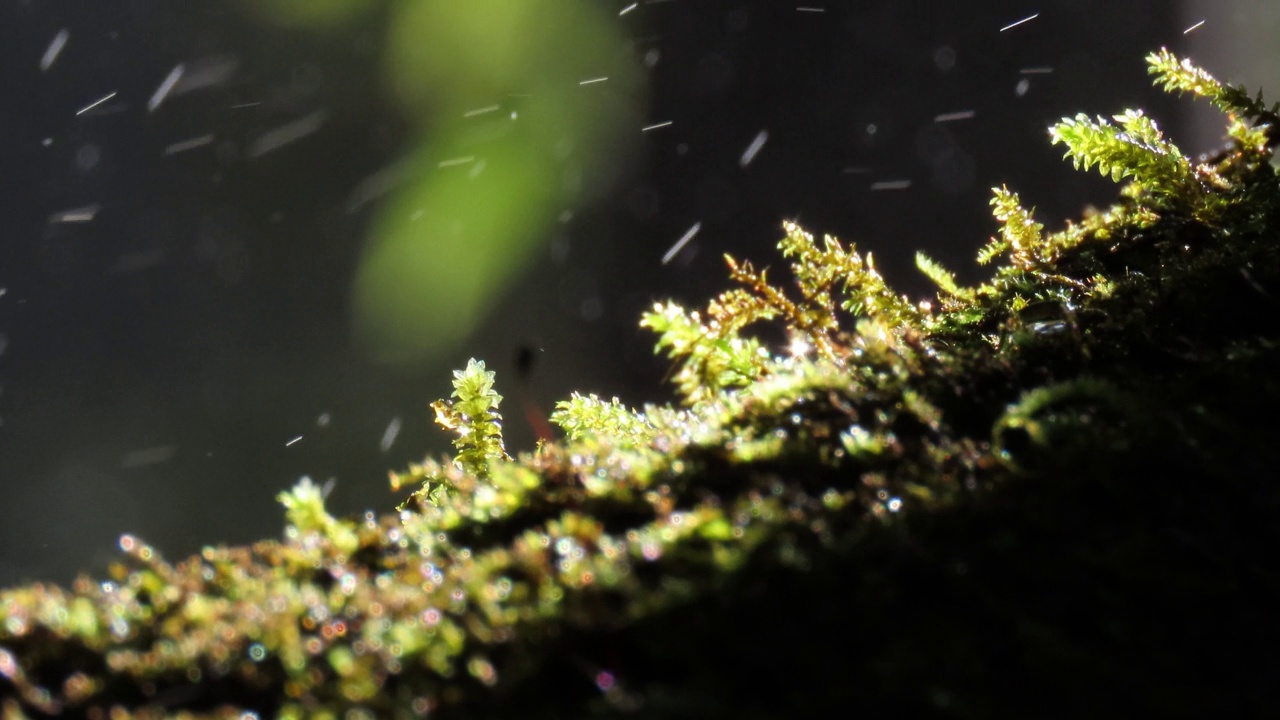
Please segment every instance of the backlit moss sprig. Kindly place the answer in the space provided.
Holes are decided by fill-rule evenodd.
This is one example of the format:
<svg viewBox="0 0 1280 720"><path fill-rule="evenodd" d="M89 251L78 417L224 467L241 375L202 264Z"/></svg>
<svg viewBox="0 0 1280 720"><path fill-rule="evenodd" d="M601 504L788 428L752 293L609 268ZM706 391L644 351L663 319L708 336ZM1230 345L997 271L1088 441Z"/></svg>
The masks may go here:
<svg viewBox="0 0 1280 720"><path fill-rule="evenodd" d="M502 398L493 388L495 373L485 370L484 362L471 359L464 370L454 372L454 401L438 400L430 405L435 412L437 424L458 434L453 443L458 452L455 460L469 473L478 478L487 478L493 461L510 459L504 448L501 429L502 415L497 411Z"/></svg>
<svg viewBox="0 0 1280 720"><path fill-rule="evenodd" d="M308 478L304 476L292 490L279 493L276 499L286 508L287 534L291 539L303 540L307 534L314 534L329 539L337 549L348 555L357 549L359 541L352 523L335 518L327 512L324 505L325 495L324 489L316 485Z"/></svg>
<svg viewBox="0 0 1280 720"><path fill-rule="evenodd" d="M1059 282L1076 283L1051 268L1065 254L1090 239L1110 244L1120 228L1147 230L1165 216L1185 217L1206 225L1221 224L1237 207L1254 205L1256 198L1241 196L1241 190L1257 186L1247 181L1253 174L1269 172L1268 165L1277 142L1276 126L1280 119L1280 102L1268 108L1260 96L1252 99L1243 88L1222 83L1191 63L1162 48L1145 58L1156 82L1170 92L1190 92L1206 99L1231 116L1228 131L1232 147L1205 162L1193 163L1177 146L1165 138L1155 121L1139 110L1127 110L1108 119L1081 114L1063 120L1050 128L1051 143L1062 144L1076 168L1097 168L1115 181L1130 180L1122 190L1123 200L1104 212L1095 212L1057 232L1047 234L1014 192L1003 187L995 190L991 204L1002 231L979 252L978 261L984 264L1007 252L1011 265L997 271L995 281L979 289L990 294L1023 284L1019 272L1047 272ZM936 280L947 281L924 264L920 267ZM950 296L960 289L940 285ZM1106 291L1108 283L1087 283Z"/></svg>
<svg viewBox="0 0 1280 720"><path fill-rule="evenodd" d="M1198 184L1190 162L1174 144L1166 140L1155 122L1140 110L1128 110L1113 116L1114 125L1101 115L1094 121L1083 113L1055 124L1050 130L1051 143L1064 145L1068 148L1063 158L1070 158L1077 169L1088 169L1096 165L1099 171L1116 182L1130 176L1141 186L1156 196L1169 196L1184 202L1196 196Z"/></svg>
<svg viewBox="0 0 1280 720"><path fill-rule="evenodd" d="M568 401L559 401L549 419L566 432L567 438L571 443L595 437L605 437L623 441L625 444L638 446L648 443L654 436L655 428L642 413L635 412L627 408L615 397L607 402L593 394L584 396L574 392Z"/></svg>
<svg viewBox="0 0 1280 720"><path fill-rule="evenodd" d="M948 698L941 715L1042 716L1046 710L954 670L1050 668L1032 684L1114 704L1113 657L1125 659L1125 685L1158 712L1187 677L1126 660L1187 649L1151 603L1172 595L1193 635L1202 604L1185 601L1187 591L1213 602L1224 577L1243 579L1250 614L1229 629L1252 639L1274 608L1264 557L1275 490L1260 470L1277 467L1272 428L1255 420L1277 404L1275 313L1237 311L1273 308L1280 267L1274 239L1280 215L1280 182L1263 153L1271 139L1267 118L1233 118L1233 149L1186 174L1153 123L1132 111L1097 124L1090 168L1118 141L1128 153L1122 201L1050 234L1011 189L997 188L991 203L1001 229L978 259L999 262L988 282L969 288L924 254L916 264L939 287L938 303L914 305L888 288L868 257L788 223L780 245L798 287L784 290L745 262L729 259L734 286L697 312L662 303L643 319L676 362L681 404L629 408L616 399L574 394L551 416L567 437L511 459L504 448L494 374L474 359L454 375L452 400L433 403L437 422L453 433L457 456L425 461L392 480L424 483L399 512L337 520L324 509L324 492L306 479L282 496L288 524L284 541L211 549L173 566L130 536L104 582L81 578L70 592L40 584L0 593L0 715L7 717L613 717L633 715L816 716L911 706L923 695ZM769 708L730 658L743 652L797 660ZM1063 619L1061 598L1083 596L1122 625L1083 640L1071 629L1094 615ZM777 355L747 332L770 320L789 333L790 352ZM815 655L805 638L834 629L841 636ZM1223 97L1188 63L1169 67ZM1215 686L1192 698L1216 708L1227 693ZM1009 645L1028 646L1033 662L1005 657ZM1194 656L1221 658L1227 640ZM998 632L998 644L971 641Z"/></svg>
<svg viewBox="0 0 1280 720"><path fill-rule="evenodd" d="M660 337L654 352L668 351L668 356L680 364L673 379L688 405L711 399L725 389L744 386L761 377L768 371L769 353L753 338L739 336L739 330L749 324L774 317L773 311L760 299L742 291L730 291L723 294L712 305L707 318L696 311L690 313L677 303L657 303L652 310L644 314L640 324L658 333Z"/></svg>
<svg viewBox="0 0 1280 720"><path fill-rule="evenodd" d="M774 366L770 354L756 339L740 334L743 329L755 323L776 319L781 320L790 336L792 354L803 354L812 350L817 357L841 365L853 354L869 346L896 348L896 337L921 328L925 313L906 297L892 292L876 269L870 253L863 257L831 236L825 236L821 247L796 223L784 222L785 235L777 246L789 263L801 297L795 301L768 281L768 269L757 271L751 263L725 255L731 279L743 286L722 294L710 303L705 313L686 310L676 303L659 303L643 317L640 325L660 333L656 351L665 350L681 366L675 379L688 404L706 401L728 388L741 387L768 376ZM842 327L840 309L859 319L857 325L871 333L863 343L857 339L866 333L851 335Z"/></svg>
<svg viewBox="0 0 1280 720"><path fill-rule="evenodd" d="M886 326L895 327L918 324L921 312L904 296L898 295L889 288L875 267L872 254L861 256L851 247L846 250L837 239L829 235L824 236L822 247L817 246L813 236L793 222L784 223L785 237L777 244L784 257L791 260L791 268L803 298L795 317L788 317L789 324L805 333L824 357L832 360L836 354L821 350L838 328L838 322L830 319L834 314L835 294L842 295L838 306L856 316L866 317Z"/></svg>
<svg viewBox="0 0 1280 720"><path fill-rule="evenodd" d="M1001 224L999 238L992 238L979 253L977 259L980 264L986 264L1007 251L1014 267L1024 269L1028 268L1044 254L1038 251L1044 248L1043 224L1033 220L1033 211L1022 207L1018 194L1003 186L993 190L993 197L990 203L993 209L993 214Z"/></svg>
<svg viewBox="0 0 1280 720"><path fill-rule="evenodd" d="M493 389L495 372L485 370L484 362L471 359L464 370L454 371L452 401L440 399L432 403L436 424L457 434L453 443L458 452L449 464L461 470L464 478L484 481L489 478L495 463L511 459L504 449L501 425L502 417L498 410L502 397ZM435 461L428 460L419 465L411 465L406 473L390 472L392 489L415 483L423 484L415 496L434 505L440 504L442 494L456 487L448 468Z"/></svg>
<svg viewBox="0 0 1280 720"><path fill-rule="evenodd" d="M1190 92L1211 102L1215 107L1231 116L1233 121L1238 117L1242 117L1255 124L1266 124L1274 126L1280 118L1280 102L1274 103L1269 109L1265 104L1260 90L1255 98L1251 98L1244 87L1223 83L1201 68L1194 65L1189 59L1179 58L1165 47L1147 56L1146 60L1149 66L1149 73L1158 76L1154 82L1163 86L1164 91L1180 93Z"/></svg>

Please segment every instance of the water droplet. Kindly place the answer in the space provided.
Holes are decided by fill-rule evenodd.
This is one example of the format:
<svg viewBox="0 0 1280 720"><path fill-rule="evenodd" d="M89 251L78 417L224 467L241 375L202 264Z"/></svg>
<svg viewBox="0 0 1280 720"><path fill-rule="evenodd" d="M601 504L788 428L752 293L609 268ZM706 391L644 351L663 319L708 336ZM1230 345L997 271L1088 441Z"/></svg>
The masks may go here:
<svg viewBox="0 0 1280 720"><path fill-rule="evenodd" d="M1034 334L1046 335L1057 334L1067 329L1067 322L1060 320L1054 321L1045 321L1029 323L1028 327Z"/></svg>
<svg viewBox="0 0 1280 720"><path fill-rule="evenodd" d="M934 53L933 58L935 66L942 72L947 72L954 68L956 61L956 52L950 45L944 45L937 48Z"/></svg>
<svg viewBox="0 0 1280 720"><path fill-rule="evenodd" d="M607 692L614 688L616 684L615 676L611 673L607 671L599 671L595 677L595 685L603 692Z"/></svg>
<svg viewBox="0 0 1280 720"><path fill-rule="evenodd" d="M74 161L77 168L83 172L89 172L98 166L101 159L101 150L97 145L91 144L85 144L77 150Z"/></svg>

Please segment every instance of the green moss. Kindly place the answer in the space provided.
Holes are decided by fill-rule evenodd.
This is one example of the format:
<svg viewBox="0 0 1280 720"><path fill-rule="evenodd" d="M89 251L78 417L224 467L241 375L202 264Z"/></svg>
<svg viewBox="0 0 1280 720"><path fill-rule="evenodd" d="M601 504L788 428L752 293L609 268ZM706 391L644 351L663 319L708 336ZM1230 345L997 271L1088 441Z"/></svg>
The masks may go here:
<svg viewBox="0 0 1280 720"><path fill-rule="evenodd" d="M453 401L433 404L438 424L456 434L455 453L391 475L394 486L417 486L395 514L336 520L324 510L322 493L307 481L282 496L289 528L283 541L212 549L172 566L130 536L107 582L80 579L71 590L35 585L0 594L0 706L7 717L240 717L243 712L286 717L810 717L887 711L961 717L1201 713L1272 708L1268 666L1230 661L1243 646L1267 653L1279 638L1272 617L1280 586L1271 550L1280 542L1274 516L1280 320L1280 183L1272 166L1275 111L1163 51L1147 58L1159 83L1206 97L1229 114L1230 149L1202 163L1187 160L1142 112L1062 121L1050 133L1076 164L1127 182L1116 205L1049 234L1011 190L997 189L992 204L1000 230L978 259L998 263L987 281L969 288L922 254L917 264L941 289L935 302L915 302L890 290L868 255L788 223L779 246L794 283L790 291L747 262L728 258L732 287L700 311L661 302L641 320L673 361L679 404L638 408L579 394L559 404L553 417L567 438L512 458L503 447L494 376L475 360L455 375ZM790 342L774 350L752 333L763 323L781 324Z"/></svg>

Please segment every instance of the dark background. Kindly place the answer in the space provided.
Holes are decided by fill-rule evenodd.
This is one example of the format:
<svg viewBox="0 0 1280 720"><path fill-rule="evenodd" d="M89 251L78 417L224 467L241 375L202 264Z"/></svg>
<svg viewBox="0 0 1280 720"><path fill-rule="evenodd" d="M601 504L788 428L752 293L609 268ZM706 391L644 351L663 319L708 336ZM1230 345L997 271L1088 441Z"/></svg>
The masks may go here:
<svg viewBox="0 0 1280 720"><path fill-rule="evenodd" d="M173 560L212 543L241 543L280 534L283 513L273 497L305 475L334 483L329 505L338 514L393 508L385 471L447 448L447 436L431 427L428 402L449 393L449 372L475 355L499 372L510 451L532 448L525 407L547 410L572 389L621 397L632 404L666 399L665 365L635 321L653 301L672 297L697 305L726 285L722 252L779 265L772 249L784 218L859 244L898 288L922 298L930 289L913 267L914 251L924 249L969 281L979 277L972 255L994 229L987 203L991 186L1006 182L1051 227L1115 196L1109 182L1073 171L1048 142L1046 127L1061 116L1145 107L1193 156L1219 143L1221 122L1209 110L1192 114L1151 87L1142 57L1162 45L1190 55L1221 77L1257 86L1277 76L1263 60L1278 31L1276 2L1049 0L1042 2L828 1L808 4L718 0L649 1L618 18L633 55L650 70L649 124L673 124L642 133L640 151L614 184L583 197L546 236L539 261L502 294L500 307L463 347L443 349L447 362L385 367L353 340L349 315L350 288L371 208L351 209L354 189L405 151L406 129L375 81L385 18L370 17L334 38L260 25L216 0L3 0L0 17L0 587L29 579L67 580L79 569L99 570L122 532L137 533ZM250 159L245 147L262 132L322 109L329 119L318 132L262 158ZM146 101L179 61L226 77L148 113ZM696 222L702 230L669 264L661 256ZM89 206L98 208L90 222L57 222L56 213ZM47 71L39 60L64 28L69 41ZM524 348L537 360L527 377L517 373L512 359ZM208 134L211 143L167 154L169 145ZM764 131L768 140L744 167L743 152ZM76 111L114 90L116 97L82 116ZM898 190L872 190L883 181L910 181ZM936 123L938 114L969 112L972 117Z"/></svg>

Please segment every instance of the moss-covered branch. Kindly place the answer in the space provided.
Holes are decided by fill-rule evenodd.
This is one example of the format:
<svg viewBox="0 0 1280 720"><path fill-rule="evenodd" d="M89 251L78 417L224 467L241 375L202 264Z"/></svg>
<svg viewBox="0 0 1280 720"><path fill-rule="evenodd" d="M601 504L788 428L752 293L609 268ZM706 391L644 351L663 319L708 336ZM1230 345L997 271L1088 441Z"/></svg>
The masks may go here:
<svg viewBox="0 0 1280 720"><path fill-rule="evenodd" d="M1275 562L1280 376L1280 184L1271 164L1276 112L1163 50L1147 58L1161 85L1206 97L1229 114L1230 150L1201 163L1187 159L1142 112L1062 121L1050 132L1076 164L1128 182L1117 205L1048 234L1010 189L996 189L992 205L1001 229L979 256L996 265L988 281L968 288L923 254L917 264L941 289L935 302L915 302L892 291L866 255L788 223L780 246L793 283L781 284L746 261L728 260L733 287L698 312L664 302L643 317L675 364L679 405L632 408L587 394L561 402L552 417L567 437L511 459L503 448L494 376L476 361L455 375L454 400L434 404L438 423L457 434L455 454L393 474L393 483L418 485L397 513L340 519L325 512L322 491L306 482L282 496L288 525L283 540L215 549L171 565L132 536L104 582L80 578L70 590L36 584L0 593L0 709L6 717L613 717L831 717L886 710L958 717L1200 714L1273 709L1280 573ZM791 343L773 349L750 331L764 322L781 324Z"/></svg>

